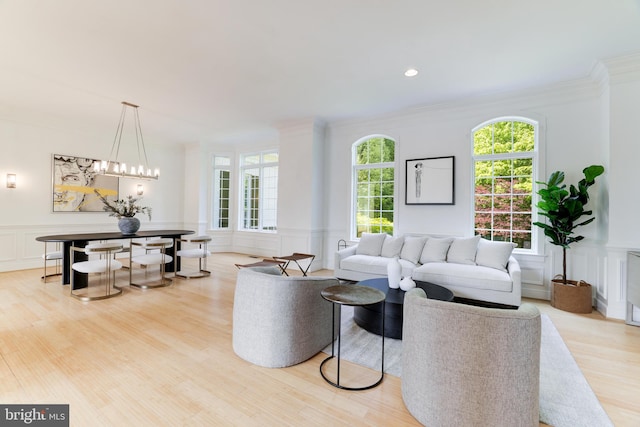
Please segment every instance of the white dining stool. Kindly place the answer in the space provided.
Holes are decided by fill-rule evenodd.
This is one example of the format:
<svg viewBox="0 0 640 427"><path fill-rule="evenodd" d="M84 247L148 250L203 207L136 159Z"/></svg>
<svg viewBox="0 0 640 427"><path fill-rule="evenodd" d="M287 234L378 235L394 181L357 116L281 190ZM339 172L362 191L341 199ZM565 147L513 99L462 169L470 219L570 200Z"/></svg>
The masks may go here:
<svg viewBox="0 0 640 427"><path fill-rule="evenodd" d="M131 241L129 273L129 285L144 289L162 287L171 285L172 280L166 276L166 264L173 262L173 257L165 252L167 249L172 247L174 242L172 238L159 238L140 241ZM134 264L138 264L144 271L145 279L141 281L137 279L134 282ZM149 266L156 266L160 266L160 274L159 279L155 278L149 279ZM143 248L146 252L141 255L134 255L134 246Z"/></svg>
<svg viewBox="0 0 640 427"><path fill-rule="evenodd" d="M207 258L212 254L208 249L208 243L212 240L210 236L198 236L196 237L189 237L176 239L181 242L181 249L176 252L176 257L181 259L180 263L181 267L180 271L175 272L176 276L189 279L190 278L199 278L208 276L212 273L207 270ZM191 271L185 270L185 263L183 258L192 259L198 259L198 271Z"/></svg>
<svg viewBox="0 0 640 427"><path fill-rule="evenodd" d="M63 253L60 249L60 243L56 242L54 251L48 251L48 242L44 242L45 246L45 250L42 256L44 262L43 275L41 278L46 284L48 277L62 276L61 264L63 257ZM48 262L54 262L54 273L48 273Z"/></svg>
<svg viewBox="0 0 640 427"><path fill-rule="evenodd" d="M114 254L122 250L122 244L110 242L89 244L85 247L70 247L70 253L71 267L73 271L71 275L70 288L70 295L73 297L82 301L90 301L106 299L117 296L122 294L122 290L116 286L115 279L115 272L122 268L122 263L114 259ZM87 274L87 285L83 288L76 288L75 272ZM80 252L85 254L90 258L85 261L74 262L75 254ZM99 286L92 286L88 278L93 275L100 275Z"/></svg>

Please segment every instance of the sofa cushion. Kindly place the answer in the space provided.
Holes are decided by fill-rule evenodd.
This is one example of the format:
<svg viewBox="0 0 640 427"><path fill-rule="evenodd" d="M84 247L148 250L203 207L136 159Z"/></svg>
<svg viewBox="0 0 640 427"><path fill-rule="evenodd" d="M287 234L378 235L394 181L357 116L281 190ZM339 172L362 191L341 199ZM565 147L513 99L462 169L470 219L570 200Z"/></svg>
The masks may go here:
<svg viewBox="0 0 640 427"><path fill-rule="evenodd" d="M383 243L381 251L381 257L392 258L398 256L399 258L403 245L404 241L404 237L397 237L395 238L387 235Z"/></svg>
<svg viewBox="0 0 640 427"><path fill-rule="evenodd" d="M385 258L377 256L361 255L353 255L342 260L340 267L345 270L360 271L364 271L368 273L375 274L387 277L387 264L391 258Z"/></svg>
<svg viewBox="0 0 640 427"><path fill-rule="evenodd" d="M507 271L507 264L512 252L516 245L510 242L506 242L490 241L482 238L479 242L476 257L476 264L497 269L504 271Z"/></svg>
<svg viewBox="0 0 640 427"><path fill-rule="evenodd" d="M363 255L353 255L343 259L340 264L340 268L343 270L364 272L387 277L387 264L393 258L388 258ZM410 277L417 264L415 264L403 259L398 259L402 267L401 277Z"/></svg>
<svg viewBox="0 0 640 427"><path fill-rule="evenodd" d="M419 261L422 264L433 262L446 262L447 254L448 251L453 238L429 238L426 242L422 251Z"/></svg>
<svg viewBox="0 0 640 427"><path fill-rule="evenodd" d="M361 237L356 250L356 254L361 255L365 255L378 256L381 254L381 250L387 234L383 233L362 233Z"/></svg>
<svg viewBox="0 0 640 427"><path fill-rule="evenodd" d="M507 272L488 267L473 265L468 265L453 263L428 263L415 269L411 275L414 280L429 282L446 287L463 287L508 292L512 292L513 284L511 278Z"/></svg>
<svg viewBox="0 0 640 427"><path fill-rule="evenodd" d="M426 237L408 236L405 237L403 246L401 252L400 257L414 264L418 264L424 246L427 239Z"/></svg>
<svg viewBox="0 0 640 427"><path fill-rule="evenodd" d="M447 262L460 264L475 265L476 253L480 236L480 235L469 238L456 238L452 241L447 254Z"/></svg>

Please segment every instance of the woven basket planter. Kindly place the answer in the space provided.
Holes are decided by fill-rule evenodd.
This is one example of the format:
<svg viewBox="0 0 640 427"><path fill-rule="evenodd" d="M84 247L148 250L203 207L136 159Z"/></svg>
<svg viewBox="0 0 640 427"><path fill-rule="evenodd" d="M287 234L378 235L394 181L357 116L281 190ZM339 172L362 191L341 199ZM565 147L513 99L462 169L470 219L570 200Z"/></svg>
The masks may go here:
<svg viewBox="0 0 640 427"><path fill-rule="evenodd" d="M551 291L551 305L561 310L576 313L591 313L593 304L592 287L589 283L582 281L567 280L567 284L564 284L561 278L555 277L551 282L552 286Z"/></svg>

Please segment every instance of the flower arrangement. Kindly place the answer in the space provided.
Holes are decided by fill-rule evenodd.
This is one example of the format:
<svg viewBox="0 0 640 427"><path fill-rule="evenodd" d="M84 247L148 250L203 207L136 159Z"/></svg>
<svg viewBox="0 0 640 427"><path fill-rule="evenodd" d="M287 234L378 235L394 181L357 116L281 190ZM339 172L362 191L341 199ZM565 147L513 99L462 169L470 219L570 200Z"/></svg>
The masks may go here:
<svg viewBox="0 0 640 427"><path fill-rule="evenodd" d="M125 217L133 217L138 213L143 213L147 215L150 221L151 219L152 208L138 205L138 201L142 198L135 198L130 195L125 199L120 199L113 202L108 201L97 189L94 191L103 203L103 211L109 212L109 216L120 218Z"/></svg>

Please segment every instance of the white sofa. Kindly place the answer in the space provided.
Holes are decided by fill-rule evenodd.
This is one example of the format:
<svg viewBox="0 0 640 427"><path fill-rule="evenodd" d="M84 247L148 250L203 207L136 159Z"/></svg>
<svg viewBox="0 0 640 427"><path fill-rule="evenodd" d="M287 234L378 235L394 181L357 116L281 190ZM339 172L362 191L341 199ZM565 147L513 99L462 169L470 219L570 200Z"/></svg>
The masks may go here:
<svg viewBox="0 0 640 427"><path fill-rule="evenodd" d="M482 239L478 236L468 238L454 237L408 236L394 238L385 234L362 233L359 244L336 252L334 270L335 276L340 279L356 281L387 276L387 263L396 256L402 266L402 276L443 286L450 290L458 297L515 306L521 306L521 272L519 264L512 254L513 244L506 242L495 242Z"/></svg>

